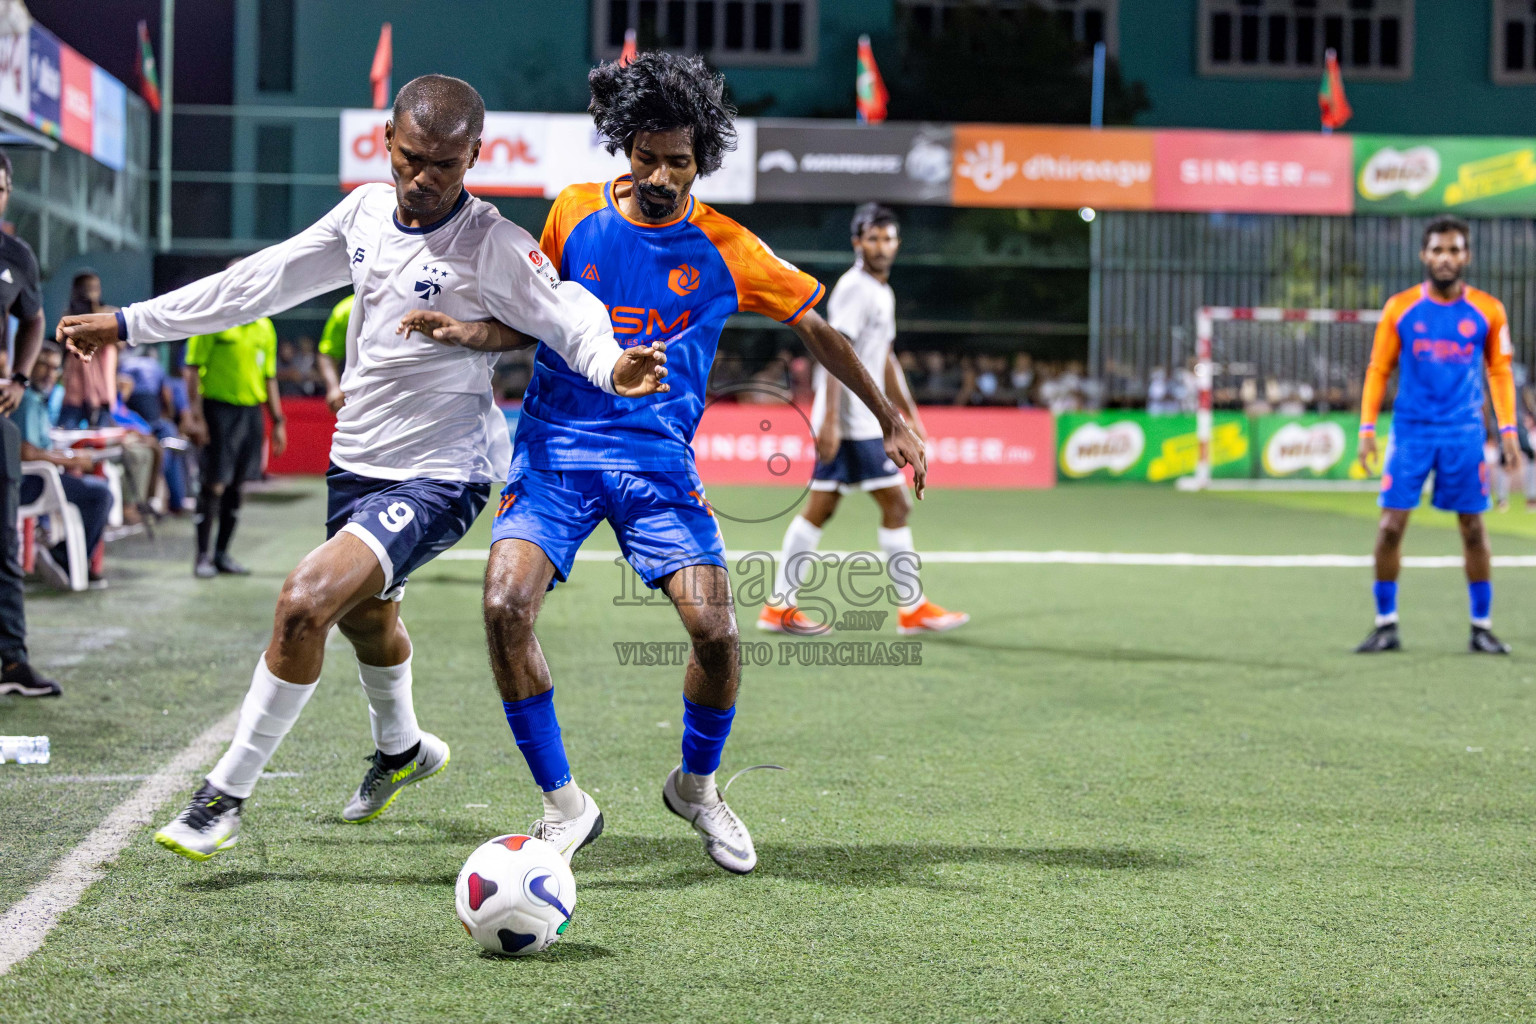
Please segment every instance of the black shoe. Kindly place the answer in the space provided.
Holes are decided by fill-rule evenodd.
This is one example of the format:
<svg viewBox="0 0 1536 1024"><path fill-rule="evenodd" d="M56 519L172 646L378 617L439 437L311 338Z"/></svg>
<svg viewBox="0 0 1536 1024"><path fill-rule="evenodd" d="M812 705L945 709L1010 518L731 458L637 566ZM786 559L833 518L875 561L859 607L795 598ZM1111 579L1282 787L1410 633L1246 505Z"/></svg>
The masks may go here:
<svg viewBox="0 0 1536 1024"><path fill-rule="evenodd" d="M11 694L24 697L56 697L61 695L61 688L57 682L38 676L27 661L21 661L6 665L0 673L0 695Z"/></svg>
<svg viewBox="0 0 1536 1024"><path fill-rule="evenodd" d="M218 552L213 557L213 564L217 572L221 574L242 575L250 575L250 570L234 560L225 552Z"/></svg>
<svg viewBox="0 0 1536 1024"><path fill-rule="evenodd" d="M1372 653L1401 650L1401 646L1397 622L1393 622L1376 627L1355 649L1355 653Z"/></svg>
<svg viewBox="0 0 1536 1024"><path fill-rule="evenodd" d="M1471 629L1469 644L1469 652L1476 653L1506 655L1511 654L1511 647L1497 638L1489 628L1473 625Z"/></svg>
<svg viewBox="0 0 1536 1024"><path fill-rule="evenodd" d="M218 576L218 570L210 556L200 555L197 559L194 566L194 576L200 579L209 579Z"/></svg>

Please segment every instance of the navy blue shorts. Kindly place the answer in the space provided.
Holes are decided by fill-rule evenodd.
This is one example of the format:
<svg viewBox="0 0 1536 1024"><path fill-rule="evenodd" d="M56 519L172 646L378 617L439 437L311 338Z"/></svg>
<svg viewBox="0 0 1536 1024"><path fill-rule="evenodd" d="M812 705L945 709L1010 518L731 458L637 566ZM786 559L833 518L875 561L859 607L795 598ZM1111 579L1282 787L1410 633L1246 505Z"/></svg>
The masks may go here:
<svg viewBox="0 0 1536 1024"><path fill-rule="evenodd" d="M330 465L326 477L328 490L327 539L345 531L361 539L377 556L385 574L385 586L378 596L386 600L399 600L409 574L458 542L468 531L489 499L490 484L418 479L395 481L362 476Z"/></svg>
<svg viewBox="0 0 1536 1024"><path fill-rule="evenodd" d="M811 489L818 491L838 491L845 494L857 491L872 491L905 484L905 478L892 460L887 456L881 439L843 440L833 459L827 462L818 462L814 469Z"/></svg>
<svg viewBox="0 0 1536 1024"><path fill-rule="evenodd" d="M665 472L583 470L567 471L516 468L503 493L493 528L493 541L521 539L539 546L554 565L555 577L549 587L568 579L579 547L604 518L611 524L623 555L649 588L656 589L662 578L683 567L704 564L726 567L723 540L696 470L691 465L684 470Z"/></svg>
<svg viewBox="0 0 1536 1024"><path fill-rule="evenodd" d="M1425 482L1430 473L1434 474L1432 504L1438 510L1464 514L1479 514L1487 511L1489 503L1489 470L1484 455L1484 432L1480 429L1440 435L1405 435L1394 430L1388 444L1378 504L1384 508L1405 510L1417 508Z"/></svg>

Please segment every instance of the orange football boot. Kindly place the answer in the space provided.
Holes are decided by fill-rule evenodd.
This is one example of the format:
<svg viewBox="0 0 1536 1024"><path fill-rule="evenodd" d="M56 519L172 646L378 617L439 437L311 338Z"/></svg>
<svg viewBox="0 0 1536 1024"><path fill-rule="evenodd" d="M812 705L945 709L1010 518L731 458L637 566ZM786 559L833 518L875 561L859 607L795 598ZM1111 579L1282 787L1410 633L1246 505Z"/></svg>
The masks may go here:
<svg viewBox="0 0 1536 1024"><path fill-rule="evenodd" d="M765 605L756 624L760 630L803 636L821 635L829 631L831 627L815 623L793 606L781 608L770 605Z"/></svg>
<svg viewBox="0 0 1536 1024"><path fill-rule="evenodd" d="M944 632L955 629L969 622L970 617L968 613L949 611L926 600L913 610L900 612L898 619L898 634L903 635L910 635L928 632Z"/></svg>

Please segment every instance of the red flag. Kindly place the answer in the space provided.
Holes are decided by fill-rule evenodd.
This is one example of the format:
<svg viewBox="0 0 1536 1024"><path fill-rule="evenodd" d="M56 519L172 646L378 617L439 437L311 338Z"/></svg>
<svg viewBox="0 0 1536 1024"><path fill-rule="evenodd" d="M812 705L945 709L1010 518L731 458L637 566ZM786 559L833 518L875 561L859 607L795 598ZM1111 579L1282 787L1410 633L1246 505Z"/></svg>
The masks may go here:
<svg viewBox="0 0 1536 1024"><path fill-rule="evenodd" d="M392 47L392 24L386 21L382 26L370 73L374 109L383 109L391 103Z"/></svg>
<svg viewBox="0 0 1536 1024"><path fill-rule="evenodd" d="M146 21L140 20L137 27L139 46L139 54L137 64L137 75L140 93L153 111L159 113L161 109L161 98L155 59L149 36Z"/></svg>
<svg viewBox="0 0 1536 1024"><path fill-rule="evenodd" d="M1319 87L1318 98L1323 128L1330 131L1342 128L1352 115L1352 109L1347 101L1336 51L1330 48L1326 52L1326 67Z"/></svg>
<svg viewBox="0 0 1536 1024"><path fill-rule="evenodd" d="M621 66L626 66L636 59L638 52L636 36L636 32L633 28L626 30L624 45L617 63Z"/></svg>
<svg viewBox="0 0 1536 1024"><path fill-rule="evenodd" d="M875 61L869 35L860 35L858 43L858 70L856 80L856 100L858 120L862 123L879 124L886 120L888 94Z"/></svg>

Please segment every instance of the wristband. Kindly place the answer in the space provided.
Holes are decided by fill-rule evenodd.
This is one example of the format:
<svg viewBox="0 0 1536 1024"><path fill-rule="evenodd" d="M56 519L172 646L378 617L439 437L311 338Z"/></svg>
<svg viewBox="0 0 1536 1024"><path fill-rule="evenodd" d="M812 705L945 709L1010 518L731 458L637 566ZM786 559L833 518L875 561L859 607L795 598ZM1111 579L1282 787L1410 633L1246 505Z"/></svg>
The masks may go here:
<svg viewBox="0 0 1536 1024"><path fill-rule="evenodd" d="M1359 428L1359 433L1374 433L1376 429L1375 424L1361 424Z"/></svg>
<svg viewBox="0 0 1536 1024"><path fill-rule="evenodd" d="M128 341L128 327L124 311L120 309L114 313L117 325L117 336L120 341Z"/></svg>
<svg viewBox="0 0 1536 1024"><path fill-rule="evenodd" d="M1508 426L1504 426L1500 428L1500 434L1511 433L1517 433L1517 427L1510 425Z"/></svg>
<svg viewBox="0 0 1536 1024"><path fill-rule="evenodd" d="M30 385L30 381L28 376L18 371L11 375L11 380L24 388Z"/></svg>

